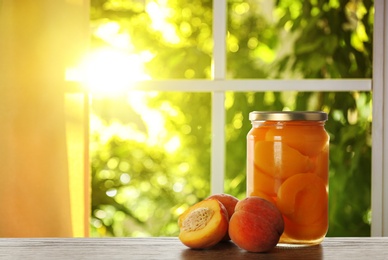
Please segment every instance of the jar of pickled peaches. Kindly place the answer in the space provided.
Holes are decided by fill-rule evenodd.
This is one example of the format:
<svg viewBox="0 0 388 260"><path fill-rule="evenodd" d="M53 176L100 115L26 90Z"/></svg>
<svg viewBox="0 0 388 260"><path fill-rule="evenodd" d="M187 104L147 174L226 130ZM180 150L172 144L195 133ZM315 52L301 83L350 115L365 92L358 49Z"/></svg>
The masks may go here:
<svg viewBox="0 0 388 260"><path fill-rule="evenodd" d="M285 227L279 243L286 245L310 245L319 244L325 237L328 227L328 171L329 149L329 137L324 127L327 117L327 113L314 111L304 112L262 112L254 111L249 114L249 118L252 124L252 128L247 136L247 196L259 196L273 203L279 209L283 216Z"/></svg>

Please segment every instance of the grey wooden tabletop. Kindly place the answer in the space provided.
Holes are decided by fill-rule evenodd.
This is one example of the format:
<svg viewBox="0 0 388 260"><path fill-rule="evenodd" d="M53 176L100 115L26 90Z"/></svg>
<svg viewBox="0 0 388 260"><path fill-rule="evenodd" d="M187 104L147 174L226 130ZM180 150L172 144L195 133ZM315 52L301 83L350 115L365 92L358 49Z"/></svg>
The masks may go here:
<svg viewBox="0 0 388 260"><path fill-rule="evenodd" d="M0 259L91 259L95 260L102 259L211 259L329 259L368 259L373 260L384 259L388 259L388 237L338 238L325 238L321 245L315 246L293 248L285 247L275 247L270 253L250 253L240 249L236 245L231 242L223 242L211 249L203 250L193 250L186 247L176 238L168 237L160 238L152 238L0 238Z"/></svg>

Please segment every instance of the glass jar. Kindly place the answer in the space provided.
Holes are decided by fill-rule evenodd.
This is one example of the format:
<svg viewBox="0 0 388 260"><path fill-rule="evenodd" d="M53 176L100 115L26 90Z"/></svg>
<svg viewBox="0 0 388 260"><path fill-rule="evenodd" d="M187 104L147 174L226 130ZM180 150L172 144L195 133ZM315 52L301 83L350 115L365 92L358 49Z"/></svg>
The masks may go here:
<svg viewBox="0 0 388 260"><path fill-rule="evenodd" d="M253 126L247 136L247 196L259 196L275 204L284 217L285 228L279 242L281 244L295 244L308 245L319 244L325 237L328 227L328 183L329 137L324 127L328 115L323 112L262 112L254 111L249 114L249 119Z"/></svg>

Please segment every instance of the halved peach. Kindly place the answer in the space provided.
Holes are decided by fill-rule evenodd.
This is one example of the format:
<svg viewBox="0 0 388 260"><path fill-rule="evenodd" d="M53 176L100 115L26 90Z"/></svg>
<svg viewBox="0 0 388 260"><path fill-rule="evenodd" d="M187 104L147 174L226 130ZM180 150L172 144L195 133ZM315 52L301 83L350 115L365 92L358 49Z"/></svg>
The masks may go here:
<svg viewBox="0 0 388 260"><path fill-rule="evenodd" d="M309 171L313 168L313 164L308 156L303 155L297 150L291 147L284 143L275 141L258 141L255 145L254 151L255 153L254 162L257 167L265 173L273 176L276 178L285 179L295 174L300 173L304 173Z"/></svg>
<svg viewBox="0 0 388 260"><path fill-rule="evenodd" d="M284 216L296 223L305 225L313 223L317 221L327 209L328 200L328 196L325 182L315 174L307 173L305 174L297 174L287 179L280 187L278 191L277 202L277 206Z"/></svg>
<svg viewBox="0 0 388 260"><path fill-rule="evenodd" d="M210 198L199 202L187 209L179 218L178 223L180 230L179 238L182 243L190 248L197 249L209 248L221 241L228 231L228 214L226 209L221 202L214 198Z"/></svg>

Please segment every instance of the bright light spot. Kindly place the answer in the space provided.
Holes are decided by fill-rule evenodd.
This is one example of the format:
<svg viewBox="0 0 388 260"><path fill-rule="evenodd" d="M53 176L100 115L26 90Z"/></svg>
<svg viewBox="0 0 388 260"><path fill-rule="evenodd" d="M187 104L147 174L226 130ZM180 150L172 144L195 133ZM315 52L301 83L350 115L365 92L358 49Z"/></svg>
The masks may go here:
<svg viewBox="0 0 388 260"><path fill-rule="evenodd" d="M110 190L106 191L106 195L109 197L113 197L116 196L117 192L117 190L115 189L108 189Z"/></svg>
<svg viewBox="0 0 388 260"><path fill-rule="evenodd" d="M91 134L99 133L99 144L105 144L109 142L112 136L117 136L123 140L135 140L139 142L145 142L146 138L145 134L139 131L134 130L133 128L128 125L124 125L119 122L113 122L109 125L105 125L97 115L91 114L90 123Z"/></svg>
<svg viewBox="0 0 388 260"><path fill-rule="evenodd" d="M180 163L178 167L180 172L183 173L187 173L190 169L190 165L188 163L184 162L185 163Z"/></svg>
<svg viewBox="0 0 388 260"><path fill-rule="evenodd" d="M243 121L241 117L235 117L233 121L233 125L235 129L241 129L241 128L243 125Z"/></svg>
<svg viewBox="0 0 388 260"><path fill-rule="evenodd" d="M347 117L349 124L354 125L358 122L358 113L357 109L348 109L347 113Z"/></svg>
<svg viewBox="0 0 388 260"><path fill-rule="evenodd" d="M117 48L124 49L129 50L127 51L132 51L134 50L134 46L132 45L130 36L127 32L120 33L120 24L116 22L111 21L103 24L98 27L94 33L95 36L99 38L108 43L112 46Z"/></svg>
<svg viewBox="0 0 388 260"><path fill-rule="evenodd" d="M179 216L188 208L185 206L181 206L179 207L174 211L175 215Z"/></svg>
<svg viewBox="0 0 388 260"><path fill-rule="evenodd" d="M247 45L249 49L254 49L258 46L259 42L257 38L255 37L251 37L248 41Z"/></svg>
<svg viewBox="0 0 388 260"><path fill-rule="evenodd" d="M86 85L90 90L100 92L113 92L124 89L132 83L142 80L148 80L151 78L143 72L143 64L138 55L134 54L127 54L122 52L110 50L101 50L90 55L86 61L85 66Z"/></svg>
<svg viewBox="0 0 388 260"><path fill-rule="evenodd" d="M185 78L190 79L194 77L195 75L195 71L192 69L187 69L184 74Z"/></svg>
<svg viewBox="0 0 388 260"><path fill-rule="evenodd" d="M149 15L152 21L151 25L153 29L162 33L164 40L170 43L175 44L179 43L180 39L176 32L176 28L170 23L166 21L169 16L171 16L171 10L163 5L160 0L159 4L155 2L149 2L146 7L146 11Z"/></svg>
<svg viewBox="0 0 388 260"><path fill-rule="evenodd" d="M116 34L119 32L120 28L120 27L119 23L111 21L112 22L109 22L105 23L98 27L95 33L95 35L103 39Z"/></svg>
<svg viewBox="0 0 388 260"><path fill-rule="evenodd" d="M123 184L128 184L130 182L131 178L129 174L128 173L125 173L121 174L120 178L120 182Z"/></svg>
<svg viewBox="0 0 388 260"><path fill-rule="evenodd" d="M168 178L167 180L166 176L161 175L163 176L158 176L157 179L158 184L162 186L167 185L168 183Z"/></svg>
<svg viewBox="0 0 388 260"><path fill-rule="evenodd" d="M237 52L239 49L239 42L237 37L233 35L230 34L228 37L228 43L227 41L229 51L232 52Z"/></svg>
<svg viewBox="0 0 388 260"><path fill-rule="evenodd" d="M97 177L101 179L112 179L114 177L114 173L110 170L106 170L104 169L102 170L97 172Z"/></svg>
<svg viewBox="0 0 388 260"><path fill-rule="evenodd" d="M182 191L183 189L183 184L178 182L176 183L174 183L173 188L174 191L178 193Z"/></svg>
<svg viewBox="0 0 388 260"><path fill-rule="evenodd" d="M146 51L139 53L134 53L135 48L132 43L130 35L126 32L121 32L120 24L116 22L107 22L102 24L95 30L94 35L107 43L111 47L96 49L87 54L77 67L73 68L68 68L66 72L66 80L71 81L76 81L82 83L91 93L106 94L118 94L132 86L136 81L149 80L152 78L145 72L144 64L152 60L155 56L150 51Z"/></svg>
<svg viewBox="0 0 388 260"><path fill-rule="evenodd" d="M153 54L149 51L144 51L138 54L138 55L141 61L144 63L151 61L154 57L155 55Z"/></svg>
<svg viewBox="0 0 388 260"><path fill-rule="evenodd" d="M102 227L102 222L98 219L93 219L92 221L92 225L96 228L98 228Z"/></svg>
<svg viewBox="0 0 388 260"><path fill-rule="evenodd" d="M249 11L250 7L248 3L240 3L242 4L237 4L234 9L235 12L239 15L240 15L244 14Z"/></svg>
<svg viewBox="0 0 388 260"><path fill-rule="evenodd" d="M130 164L126 161L121 161L119 165L119 170L125 172L129 170L130 168Z"/></svg>
<svg viewBox="0 0 388 260"><path fill-rule="evenodd" d="M172 137L164 146L165 150L169 153L173 153L174 152L179 148L181 144L180 139L178 136L174 136L176 137Z"/></svg>
<svg viewBox="0 0 388 260"><path fill-rule="evenodd" d="M135 230L137 231L133 231L131 235L133 237L148 237L152 236L148 233L143 231ZM144 221L147 219L145 218L143 221Z"/></svg>
<svg viewBox="0 0 388 260"><path fill-rule="evenodd" d="M190 134L192 130L190 125L185 124L185 125L182 126L181 129L182 134L186 135Z"/></svg>
<svg viewBox="0 0 388 260"><path fill-rule="evenodd" d="M120 93L130 87L135 83L139 81L152 79L149 75L145 73L144 67L144 63L151 60L153 56L149 51L138 54L131 54L123 51L106 48L94 51L87 56L78 68L69 68L66 72L66 80L71 81L77 81L83 83L88 90L92 93L105 94L115 94Z"/></svg>
<svg viewBox="0 0 388 260"><path fill-rule="evenodd" d="M105 211L101 210L96 210L94 214L97 218L102 219L106 217L107 217L107 213Z"/></svg>
<svg viewBox="0 0 388 260"><path fill-rule="evenodd" d="M112 169L116 169L119 164L120 160L119 162L119 158L115 157L113 157L109 159L107 163L107 166L108 168L114 170Z"/></svg>
<svg viewBox="0 0 388 260"><path fill-rule="evenodd" d="M132 91L128 97L128 101L132 106L135 111L140 115L147 126L148 137L147 142L150 145L157 145L162 143L160 139L166 131L165 126L165 120L163 114L160 110L156 109L150 109L147 105L147 99L156 94L154 93L148 92Z"/></svg>
<svg viewBox="0 0 388 260"><path fill-rule="evenodd" d="M140 196L140 192L137 188L129 186L130 187L124 188L126 189L121 190L126 198L136 199L137 198ZM130 207L132 206L128 204L127 206Z"/></svg>

